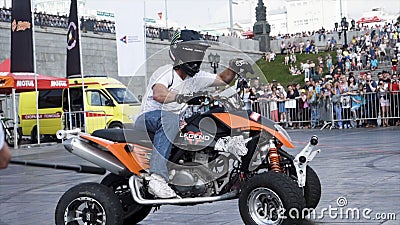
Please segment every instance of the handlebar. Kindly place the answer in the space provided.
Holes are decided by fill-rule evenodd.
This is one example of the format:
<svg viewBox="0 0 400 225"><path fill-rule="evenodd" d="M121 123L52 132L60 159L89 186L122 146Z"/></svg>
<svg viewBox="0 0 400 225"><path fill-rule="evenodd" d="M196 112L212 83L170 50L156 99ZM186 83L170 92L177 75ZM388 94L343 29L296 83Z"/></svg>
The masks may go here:
<svg viewBox="0 0 400 225"><path fill-rule="evenodd" d="M63 139L71 137L69 136L74 136L79 134L81 131L80 127L72 130L61 130L57 131L56 135L57 139Z"/></svg>
<svg viewBox="0 0 400 225"><path fill-rule="evenodd" d="M200 92L195 92L191 93L183 94L178 95L176 101L179 103L185 103L189 105L198 105L202 104L205 100L206 99L210 100L210 96L207 91L198 91Z"/></svg>

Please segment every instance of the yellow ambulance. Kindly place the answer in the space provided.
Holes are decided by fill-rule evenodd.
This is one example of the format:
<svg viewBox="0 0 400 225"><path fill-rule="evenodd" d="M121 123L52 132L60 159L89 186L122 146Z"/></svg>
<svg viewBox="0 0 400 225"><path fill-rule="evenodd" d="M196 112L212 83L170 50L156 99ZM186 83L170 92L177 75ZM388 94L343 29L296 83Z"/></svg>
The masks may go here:
<svg viewBox="0 0 400 225"><path fill-rule="evenodd" d="M133 125L132 117L138 113L140 108L140 102L134 94L123 84L115 79L104 76L85 76L83 80L85 96L82 95L83 91L82 86L82 77L77 77L69 78L69 89L39 91L38 110L40 135L45 135L54 136L58 130L62 129L78 127L91 134L94 130L106 128L120 128L129 127ZM19 119L19 125L22 129L23 136L31 136L32 143L37 141L36 98L35 92L25 92L20 94L18 111Z"/></svg>

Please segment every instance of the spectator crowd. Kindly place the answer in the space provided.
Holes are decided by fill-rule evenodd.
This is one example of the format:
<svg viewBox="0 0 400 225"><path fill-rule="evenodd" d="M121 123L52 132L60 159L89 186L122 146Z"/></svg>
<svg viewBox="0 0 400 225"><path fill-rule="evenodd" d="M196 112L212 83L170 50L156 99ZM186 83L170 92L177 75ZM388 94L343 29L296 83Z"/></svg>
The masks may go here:
<svg viewBox="0 0 400 225"><path fill-rule="evenodd" d="M89 17L81 17L80 22L80 27L83 33L90 31L96 33L115 33L115 22L111 21L103 20L97 20L93 18ZM68 15L55 15L47 14L42 12L38 12L34 11L34 22L35 26L40 26L41 28L50 27L64 28L68 28ZM174 35L175 30L173 27L168 29L150 26L146 26L146 37L154 39L171 40L173 33ZM5 22L11 22L11 9L0 8L0 21ZM207 34L209 33L203 34L200 33L203 39L215 42L219 42L219 37L217 36Z"/></svg>
<svg viewBox="0 0 400 225"><path fill-rule="evenodd" d="M246 99L247 107L260 112L276 122L280 122L292 128L305 128L329 125L339 129L360 127L391 126L400 125L399 79L400 43L400 23L386 23L385 25L373 27L360 36L355 36L347 42L347 47L339 46L333 37L327 41L327 48L328 52L325 57L319 55L317 61L309 60L300 63L300 69L295 66L297 54L318 54L318 49L308 40L304 43L287 42L281 41L281 52L284 56L282 63L288 67L290 75L304 75L304 85L298 84L288 84L285 89L277 80L267 84L260 84L256 80L249 90ZM265 60L270 62L276 59L276 53L269 52L265 54Z"/></svg>

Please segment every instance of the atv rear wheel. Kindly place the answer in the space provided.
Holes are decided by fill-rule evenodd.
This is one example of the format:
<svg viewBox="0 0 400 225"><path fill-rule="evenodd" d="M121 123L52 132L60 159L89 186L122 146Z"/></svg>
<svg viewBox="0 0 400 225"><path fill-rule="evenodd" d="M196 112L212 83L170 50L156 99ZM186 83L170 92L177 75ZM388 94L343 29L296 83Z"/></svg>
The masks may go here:
<svg viewBox="0 0 400 225"><path fill-rule="evenodd" d="M60 199L57 205L55 213L55 219L56 225L65 225L82 224L99 225L108 224L119 225L123 225L123 213L119 199L112 190L105 186L97 183L82 183L70 188Z"/></svg>
<svg viewBox="0 0 400 225"><path fill-rule="evenodd" d="M301 216L301 212L305 205L305 201L301 191L293 180L284 174L273 172L266 172L255 176L246 182L245 186L242 190L239 200L239 208L242 219L246 225L267 225L288 224L292 224L299 218L290 218L288 213L294 210L295 214L289 214L299 217Z"/></svg>
<svg viewBox="0 0 400 225"><path fill-rule="evenodd" d="M128 184L128 180L120 176L110 173L101 181L101 184L105 185L111 188L120 200L124 214L124 225L136 224L145 219L150 212L153 206L142 205L134 201Z"/></svg>

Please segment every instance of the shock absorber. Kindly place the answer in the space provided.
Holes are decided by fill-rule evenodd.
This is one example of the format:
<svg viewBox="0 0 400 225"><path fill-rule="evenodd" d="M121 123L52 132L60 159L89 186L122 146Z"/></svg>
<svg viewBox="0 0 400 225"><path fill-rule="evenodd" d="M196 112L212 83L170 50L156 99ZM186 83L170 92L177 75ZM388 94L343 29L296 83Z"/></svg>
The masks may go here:
<svg viewBox="0 0 400 225"><path fill-rule="evenodd" d="M269 149L269 154L268 154L270 166L271 171L276 172L281 172L280 160L279 156L278 151L272 139L270 140Z"/></svg>

